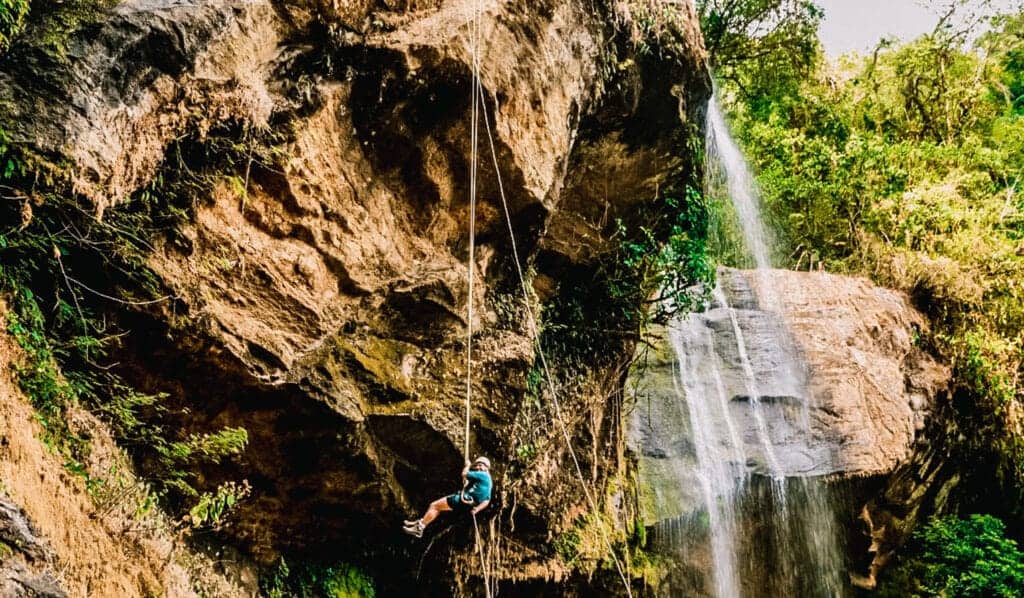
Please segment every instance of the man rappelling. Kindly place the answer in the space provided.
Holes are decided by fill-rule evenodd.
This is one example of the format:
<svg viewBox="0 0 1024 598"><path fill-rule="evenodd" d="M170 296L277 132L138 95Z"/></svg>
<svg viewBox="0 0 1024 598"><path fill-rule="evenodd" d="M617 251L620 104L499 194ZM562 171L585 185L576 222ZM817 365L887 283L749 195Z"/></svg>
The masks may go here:
<svg viewBox="0 0 1024 598"><path fill-rule="evenodd" d="M406 520L403 532L416 537L422 537L425 528L442 512L452 511L458 513L470 513L474 516L487 507L490 501L492 488L492 480L489 472L490 468L490 462L488 458L481 456L471 463L467 460L462 475L464 486L462 490L453 494L438 499L431 503L421 519L415 520Z"/></svg>

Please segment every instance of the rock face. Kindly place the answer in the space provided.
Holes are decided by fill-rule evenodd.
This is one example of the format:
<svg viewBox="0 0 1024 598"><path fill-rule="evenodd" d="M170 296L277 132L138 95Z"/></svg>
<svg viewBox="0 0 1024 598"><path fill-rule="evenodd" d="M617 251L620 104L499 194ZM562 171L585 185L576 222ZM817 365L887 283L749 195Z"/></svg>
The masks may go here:
<svg viewBox="0 0 1024 598"><path fill-rule="evenodd" d="M914 344L926 331L925 319L899 293L871 285L866 280L825 274L772 271L764 273L719 270L721 291L704 314L694 315L698 328L692 350L717 355L718 372L706 371L699 376L703 396L716 401L718 383L726 397L752 473L769 474L749 407L751 390L757 391L781 471L788 476L825 476L862 477L890 473L908 457L936 397L948 391L951 372ZM673 377L678 370L677 355L666 342L652 351L634 388L638 402L631 422L643 472L644 455L658 456L673 446L681 458L692 452L690 425ZM781 313L760 310L757 297L769 283L781 301ZM797 433L802 405L806 405L812 435L807 439ZM741 351L749 362L754 383L749 381ZM779 329L787 331L780 344Z"/></svg>
<svg viewBox="0 0 1024 598"><path fill-rule="evenodd" d="M523 538L550 538L581 506L550 508L573 480L561 466L565 448L555 443L522 481L504 477L520 454L511 443L534 354L534 340L522 315L501 198L504 193L524 266L534 264L541 298L557 296L565 269L593 270L618 219L637 225L641 206L673 177L688 177L691 159L682 152L710 91L693 8L687 2L672 6L669 21L645 33L631 3L597 1L416 1L126 0L71 40L61 59L28 47L15 48L0 66L3 125L13 140L64 172L100 218L137 200L141 188L157 194L163 177L221 150L225 129L240 158L210 173L190 219L169 239L155 239L147 262L168 300L108 312L130 332L118 357L120 374L143 390L166 393L182 435L230 426L246 427L251 444L238 463L202 473L209 488L226 479L250 479L254 497L243 504L231 538L265 564L284 552L359 559L387 553L420 565L463 558L459 550L423 555L396 531L398 521L456 484L462 456L468 240L473 12L479 11L479 58L483 103L476 263L478 275L471 446L496 458L499 489L516 514L520 544L511 557L534 566L506 573L523 579L550 576L551 548ZM618 468L615 411L605 402L583 395L571 412L572 435L590 443L584 464L598 484Z"/></svg>
<svg viewBox="0 0 1024 598"><path fill-rule="evenodd" d="M743 527L738 536L751 543L764 512L756 479L779 475L793 479L824 476L843 489L834 493L843 528L854 529L855 521L844 512L858 509L845 503L860 500L861 491L849 492L862 481L889 474L909 460L929 413L949 389L950 371L920 348L918 341L926 331L925 320L901 294L874 286L864 280L824 274L781 271L747 272L723 269L709 310L673 324L649 353L629 385L635 397L630 428L631 442L638 464L643 519L669 542L688 535L690 569L707 571L709 555L701 556L706 530L687 522L699 521L705 498L701 494L710 474L698 462L699 441L709 445L712 463L732 464L729 475L754 477L754 487L736 508ZM695 423L686 401L723 405ZM790 483L788 493L800 495L801 486ZM758 571L747 571L743 581L757 579ZM708 587L696 582L694 592L708 591Z"/></svg>
<svg viewBox="0 0 1024 598"><path fill-rule="evenodd" d="M910 456L915 440L925 427L925 421L935 407L936 398L945 396L950 387L951 372L921 348L921 341L927 333L926 319L900 293L872 285L863 279L817 274L795 274L773 278L775 290L784 300L785 322L810 370L810 391L812 395L812 428L837 447L832 471L852 477L890 473ZM755 290L763 287L763 281L753 277Z"/></svg>
<svg viewBox="0 0 1024 598"><path fill-rule="evenodd" d="M67 595L53 577L51 569L55 561L53 552L44 540L40 538L20 508L5 496L0 496L0 594L14 598L65 598Z"/></svg>

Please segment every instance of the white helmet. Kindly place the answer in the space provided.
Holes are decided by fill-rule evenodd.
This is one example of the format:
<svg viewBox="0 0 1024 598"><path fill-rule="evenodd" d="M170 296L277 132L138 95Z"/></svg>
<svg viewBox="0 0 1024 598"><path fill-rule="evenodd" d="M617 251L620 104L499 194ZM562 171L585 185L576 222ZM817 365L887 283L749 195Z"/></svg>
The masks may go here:
<svg viewBox="0 0 1024 598"><path fill-rule="evenodd" d="M488 458L482 456L475 459L473 463L474 465L479 464L483 465L489 469L491 468L491 464Z"/></svg>

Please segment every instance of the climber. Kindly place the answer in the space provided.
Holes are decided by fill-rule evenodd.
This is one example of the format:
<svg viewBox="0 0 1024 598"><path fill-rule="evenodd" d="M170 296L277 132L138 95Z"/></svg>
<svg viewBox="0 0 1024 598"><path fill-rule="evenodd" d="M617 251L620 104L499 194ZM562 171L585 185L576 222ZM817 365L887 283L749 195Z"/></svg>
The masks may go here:
<svg viewBox="0 0 1024 598"><path fill-rule="evenodd" d="M489 471L491 462L485 457L479 457L471 464L467 460L462 473L464 484L463 490L445 497L440 498L431 503L422 518L415 520L405 520L404 532L416 537L422 537L425 527L431 523L441 512L452 511L459 513L469 512L474 516L488 506L491 497L492 481Z"/></svg>

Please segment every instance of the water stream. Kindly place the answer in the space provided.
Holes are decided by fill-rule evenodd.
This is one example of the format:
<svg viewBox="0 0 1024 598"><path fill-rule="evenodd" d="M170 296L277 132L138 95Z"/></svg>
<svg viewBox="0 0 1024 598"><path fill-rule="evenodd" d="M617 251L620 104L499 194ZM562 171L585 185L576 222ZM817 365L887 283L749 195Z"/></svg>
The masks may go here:
<svg viewBox="0 0 1024 598"><path fill-rule="evenodd" d="M707 183L710 192L716 192L724 181L728 196L738 217L746 245L757 269L772 268L770 248L775 245L761 216L759 195L752 172L742 152L732 137L716 98L713 97L709 103L706 123Z"/></svg>
<svg viewBox="0 0 1024 598"><path fill-rule="evenodd" d="M704 591L720 598L744 596L842 596L846 591L842 581L843 561L829 491L823 479L831 471L834 449L817 440L809 418L811 395L803 362L784 322L779 292L771 286L773 240L763 221L755 180L714 99L708 110L707 135L708 193L728 196L754 271L719 270L719 282L708 310L672 322L667 333L674 354L673 383L677 404L689 433L692 472L678 471L680 485L696 480L700 491L694 496L704 513L710 581Z"/></svg>
<svg viewBox="0 0 1024 598"><path fill-rule="evenodd" d="M696 472L708 518L715 588L717 596L739 596L740 588L736 562L735 545L737 537L735 505L737 494L746 483L745 457L743 444L729 411L729 401L717 362L710 353L710 330L694 319L674 323L669 329L669 340L678 360L678 370L673 372L673 385L678 396L703 396L706 400L677 402L686 406L693 433L693 443L698 465ZM721 435L715 432L723 429L727 434Z"/></svg>

